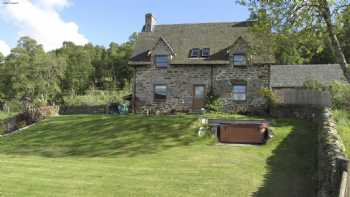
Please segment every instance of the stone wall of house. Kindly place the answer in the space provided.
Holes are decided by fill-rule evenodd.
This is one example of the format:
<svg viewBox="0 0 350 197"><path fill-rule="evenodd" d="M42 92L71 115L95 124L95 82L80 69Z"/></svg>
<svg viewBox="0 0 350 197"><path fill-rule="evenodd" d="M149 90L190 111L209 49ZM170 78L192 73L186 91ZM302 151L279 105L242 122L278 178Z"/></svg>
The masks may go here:
<svg viewBox="0 0 350 197"><path fill-rule="evenodd" d="M222 66L214 68L214 90L215 94L221 97L224 101L225 111L229 112L252 111L263 110L265 101L258 93L259 89L266 87L269 87L269 65L260 65L258 66L245 66L241 67L229 66ZM233 100L233 93L232 88L235 83L240 83L245 81L247 85L247 101L242 102L238 102Z"/></svg>
<svg viewBox="0 0 350 197"><path fill-rule="evenodd" d="M264 99L257 93L260 88L269 86L269 66L267 65L261 66L252 65L244 67L234 67L230 65L215 66L201 65L172 65L168 68L164 69L157 68L153 66L140 66L136 68L136 92L138 111L142 111L147 108L147 109L158 110L162 112L168 112L172 110L181 111L191 111L192 107L193 93L193 85L205 85L207 92L213 87L214 93L222 98L224 102L224 108L226 112L256 110L258 107L263 108L264 104ZM232 87L237 82L242 82L243 80L247 85L247 101L243 102L239 102L233 101L233 96ZM167 100L163 102L154 102L153 98L154 84L167 85Z"/></svg>
<svg viewBox="0 0 350 197"><path fill-rule="evenodd" d="M150 108L154 110L158 110L166 112L174 109L177 111L183 111L190 110L192 105L192 101L193 87L194 84L201 85L206 85L207 91L210 86L211 66L196 66L186 65L184 66L170 66L169 68L165 69L156 68L152 66L137 67L136 76L136 96L138 100L139 111L140 109L142 112L142 108ZM167 98L165 102L154 102L153 94L154 92L154 86L155 84L163 85L167 85Z"/></svg>

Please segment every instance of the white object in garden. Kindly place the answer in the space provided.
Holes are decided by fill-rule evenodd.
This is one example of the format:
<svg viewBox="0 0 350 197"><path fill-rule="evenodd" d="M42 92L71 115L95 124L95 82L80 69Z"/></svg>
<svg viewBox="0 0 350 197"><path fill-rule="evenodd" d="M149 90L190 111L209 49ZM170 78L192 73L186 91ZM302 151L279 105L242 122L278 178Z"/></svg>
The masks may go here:
<svg viewBox="0 0 350 197"><path fill-rule="evenodd" d="M200 118L200 120L201 124L205 126L208 125L208 119L206 118Z"/></svg>
<svg viewBox="0 0 350 197"><path fill-rule="evenodd" d="M198 132L198 136L201 137L205 136L206 134L206 129L204 127L200 127Z"/></svg>

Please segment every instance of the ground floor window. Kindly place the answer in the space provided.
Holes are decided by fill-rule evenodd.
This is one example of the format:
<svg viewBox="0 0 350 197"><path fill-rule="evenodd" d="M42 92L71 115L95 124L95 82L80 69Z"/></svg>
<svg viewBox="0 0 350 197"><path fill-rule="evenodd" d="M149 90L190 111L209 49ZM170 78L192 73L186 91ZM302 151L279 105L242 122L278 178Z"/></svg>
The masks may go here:
<svg viewBox="0 0 350 197"><path fill-rule="evenodd" d="M246 101L247 93L247 85L245 84L237 84L233 85L233 97L234 101Z"/></svg>
<svg viewBox="0 0 350 197"><path fill-rule="evenodd" d="M165 101L167 98L167 86L165 85L154 85L154 100L157 101Z"/></svg>

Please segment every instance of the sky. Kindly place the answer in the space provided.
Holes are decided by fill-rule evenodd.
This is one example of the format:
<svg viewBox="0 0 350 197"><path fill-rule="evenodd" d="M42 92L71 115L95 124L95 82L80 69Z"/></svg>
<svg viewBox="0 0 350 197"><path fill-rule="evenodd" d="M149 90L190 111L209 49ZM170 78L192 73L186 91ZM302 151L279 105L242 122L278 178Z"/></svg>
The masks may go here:
<svg viewBox="0 0 350 197"><path fill-rule="evenodd" d="M108 46L110 42L122 43L128 40L129 36L134 32L140 32L144 24L144 17L146 13L152 13L157 20L158 24L194 23L209 22L219 22L242 21L247 19L249 15L247 8L235 4L235 0L95 0L0 0L0 2L11 2L14 4L0 4L0 52L6 55L9 54L11 48L15 47L18 39L23 36L28 36L33 38L43 45L46 51L52 50L62 46L63 41L71 41L79 45L85 44L89 42L98 45Z"/></svg>

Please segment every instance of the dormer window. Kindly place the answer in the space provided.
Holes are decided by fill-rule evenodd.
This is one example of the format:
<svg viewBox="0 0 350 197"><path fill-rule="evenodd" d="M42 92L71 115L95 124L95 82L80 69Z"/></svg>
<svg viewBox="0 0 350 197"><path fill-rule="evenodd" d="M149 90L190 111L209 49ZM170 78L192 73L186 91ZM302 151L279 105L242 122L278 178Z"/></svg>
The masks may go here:
<svg viewBox="0 0 350 197"><path fill-rule="evenodd" d="M169 55L155 55L155 61L154 59L155 65L158 68L168 68L169 66Z"/></svg>
<svg viewBox="0 0 350 197"><path fill-rule="evenodd" d="M247 59L245 54L234 54L233 57L232 62L233 60L233 65L239 65L237 66L243 65L247 65Z"/></svg>
<svg viewBox="0 0 350 197"><path fill-rule="evenodd" d="M191 58L196 58L200 57L200 52L202 51L198 48L193 48L191 51Z"/></svg>
<svg viewBox="0 0 350 197"><path fill-rule="evenodd" d="M210 48L203 48L202 51L202 57L206 57L206 58L210 56Z"/></svg>

